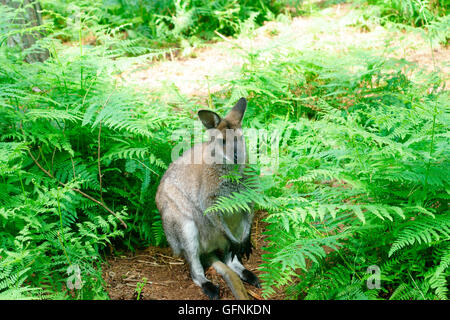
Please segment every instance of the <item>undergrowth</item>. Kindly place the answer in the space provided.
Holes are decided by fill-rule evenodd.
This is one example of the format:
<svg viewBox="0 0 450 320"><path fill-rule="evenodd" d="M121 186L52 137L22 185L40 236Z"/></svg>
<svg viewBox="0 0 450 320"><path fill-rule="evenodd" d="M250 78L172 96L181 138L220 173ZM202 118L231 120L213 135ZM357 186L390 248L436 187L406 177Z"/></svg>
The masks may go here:
<svg viewBox="0 0 450 320"><path fill-rule="evenodd" d="M285 1L261 0L216 0L212 1L200 0L169 0L147 1L101 0L102 1L84 0L75 2L66 0L50 1L42 0L48 18L58 30L62 30L61 38L69 41L77 38L77 34L72 34L66 18L83 12L94 25L120 29L121 36L142 46L153 47L177 47L187 51L192 47L201 46L203 41L217 38L216 32L228 36L240 33L246 29L262 25L263 21L271 20L284 11Z"/></svg>
<svg viewBox="0 0 450 320"><path fill-rule="evenodd" d="M171 116L164 104L151 95L139 93L135 88L117 85L115 78L120 70L131 63L122 59L127 53L130 44L114 36L114 31L107 28L90 29L101 42L95 46L63 46L54 33L38 42L48 47L51 57L44 62L25 63L22 58L37 47L24 50L7 46L6 39L13 34L25 31L22 25L16 25L8 19L16 12L0 5L2 25L0 63L0 191L0 297L51 297L56 292L58 297L90 299L106 297L102 282L100 265L102 249L112 246L112 240L119 239L129 248L164 241L159 216L155 209L154 197L156 182L166 167L168 155L163 151L170 148L164 128ZM76 277L70 270L80 270L82 285L80 290L68 290L68 276ZM77 25L80 34L88 27L81 18ZM51 30L51 26L45 25L44 29Z"/></svg>
<svg viewBox="0 0 450 320"><path fill-rule="evenodd" d="M261 269L265 296L270 296L276 287L287 286L290 297L301 299L448 299L450 220L448 204L449 196L449 97L439 74L414 71L404 61L380 57L365 51L351 50L345 54L288 50L272 52L256 51L247 55L247 62L223 94L231 100L238 96L249 96L248 126L281 133L279 145L272 145L279 153L278 166L270 166L272 173L260 174L260 185L219 201L214 210L231 211L237 208L244 209L251 200L268 212L267 249ZM371 269L379 271L374 277Z"/></svg>
<svg viewBox="0 0 450 320"><path fill-rule="evenodd" d="M0 299L107 299L101 274L102 255L124 248L130 250L149 245L166 245L154 197L159 180L170 162L173 131L186 126L200 107L196 99L174 94L170 103L163 102L158 94L120 83L118 74L132 66L166 54L160 47L184 40L192 40L214 30L227 35L243 32L246 21L258 24L284 9L278 1L162 1L146 2L116 1L85 1L43 1L45 24L37 27L12 23L17 11L0 5ZM244 64L222 91L212 94L210 102L220 111L244 95L249 101L245 126L279 134L279 145L263 144L276 156L255 166L245 192L221 199L212 209L232 212L237 208L245 208L250 200L268 212L267 246L262 267L264 294L268 298L277 287L286 287L290 298L307 299L447 299L450 256L448 95L440 72L424 72L408 62L353 49L338 54L325 50L291 50L285 45L267 50L241 51ZM33 31L46 35L28 50L8 45L9 37ZM25 63L25 56L44 47L51 55L45 62ZM440 13L432 19L422 12L415 24L427 30L446 15ZM162 46L149 45L148 39L160 41ZM131 18L129 11L140 12ZM264 7L263 13L251 14Z"/></svg>

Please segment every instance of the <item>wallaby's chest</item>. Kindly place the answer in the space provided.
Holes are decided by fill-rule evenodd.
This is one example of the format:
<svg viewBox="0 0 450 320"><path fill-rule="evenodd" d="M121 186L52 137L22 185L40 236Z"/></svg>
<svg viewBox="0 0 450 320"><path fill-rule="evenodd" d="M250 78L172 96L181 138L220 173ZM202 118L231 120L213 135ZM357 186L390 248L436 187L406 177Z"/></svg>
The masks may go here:
<svg viewBox="0 0 450 320"><path fill-rule="evenodd" d="M221 197L228 197L233 194L233 192L240 192L243 188L242 180L238 181L235 179L229 179L230 170L225 169L219 169L216 167L211 167L203 172L203 176L200 193L204 196L203 201L205 202L202 207L205 209L212 205ZM240 171L244 170L242 168Z"/></svg>

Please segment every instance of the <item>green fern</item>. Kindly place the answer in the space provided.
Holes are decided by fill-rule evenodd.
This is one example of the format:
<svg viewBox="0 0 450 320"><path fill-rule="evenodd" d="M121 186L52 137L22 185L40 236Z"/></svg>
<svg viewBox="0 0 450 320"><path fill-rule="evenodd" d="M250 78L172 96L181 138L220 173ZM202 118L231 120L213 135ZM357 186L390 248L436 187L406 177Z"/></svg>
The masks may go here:
<svg viewBox="0 0 450 320"><path fill-rule="evenodd" d="M433 217L425 216L414 219L414 222L408 224L399 231L398 235L389 252L389 256L402 249L407 246L410 246L424 244L431 245L434 243L439 243L441 241L445 242L450 240L450 217L449 213L444 215L440 215Z"/></svg>

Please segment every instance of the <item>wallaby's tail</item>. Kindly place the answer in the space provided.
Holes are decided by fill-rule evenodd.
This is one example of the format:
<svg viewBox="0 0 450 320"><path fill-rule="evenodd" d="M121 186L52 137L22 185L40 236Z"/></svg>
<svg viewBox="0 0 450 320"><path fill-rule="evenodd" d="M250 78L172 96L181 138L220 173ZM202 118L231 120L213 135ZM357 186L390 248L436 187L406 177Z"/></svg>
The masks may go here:
<svg viewBox="0 0 450 320"><path fill-rule="evenodd" d="M228 285L236 299L241 300L249 300L246 290L241 280L237 274L225 264L218 260L214 260L212 263L213 268L222 276Z"/></svg>

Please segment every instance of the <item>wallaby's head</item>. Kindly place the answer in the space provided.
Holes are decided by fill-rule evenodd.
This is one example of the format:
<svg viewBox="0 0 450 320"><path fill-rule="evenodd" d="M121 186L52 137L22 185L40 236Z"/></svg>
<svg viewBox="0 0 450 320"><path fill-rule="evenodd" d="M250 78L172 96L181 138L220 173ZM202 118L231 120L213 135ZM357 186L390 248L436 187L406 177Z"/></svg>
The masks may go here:
<svg viewBox="0 0 450 320"><path fill-rule="evenodd" d="M223 119L216 113L209 110L201 110L197 113L200 119L208 131L210 138L207 151L213 163L220 164L244 164L246 161L246 151L245 142L242 129L242 122L247 104L246 98L241 98Z"/></svg>

